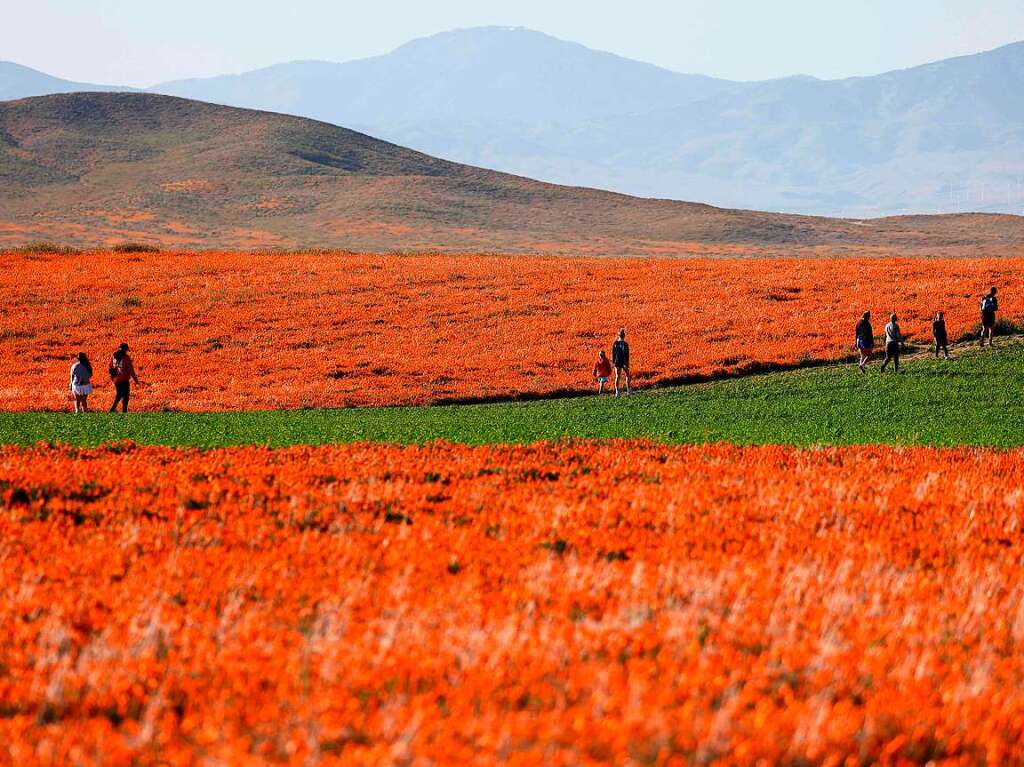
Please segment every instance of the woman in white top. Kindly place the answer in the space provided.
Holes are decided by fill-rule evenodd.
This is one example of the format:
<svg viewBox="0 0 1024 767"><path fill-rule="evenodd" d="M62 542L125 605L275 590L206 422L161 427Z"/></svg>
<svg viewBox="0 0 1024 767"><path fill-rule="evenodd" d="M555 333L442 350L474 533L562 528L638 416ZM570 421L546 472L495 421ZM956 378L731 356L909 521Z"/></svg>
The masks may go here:
<svg viewBox="0 0 1024 767"><path fill-rule="evenodd" d="M901 331L898 324L897 316L894 312L890 318L890 322L885 326L886 354L881 369L883 373L890 361L893 363L894 373L898 374L899 370L899 360L901 345L903 341Z"/></svg>
<svg viewBox="0 0 1024 767"><path fill-rule="evenodd" d="M76 413L88 412L88 396L93 393L93 387L91 383L93 372L92 366L85 353L78 353L71 368L70 383L70 388L74 398Z"/></svg>

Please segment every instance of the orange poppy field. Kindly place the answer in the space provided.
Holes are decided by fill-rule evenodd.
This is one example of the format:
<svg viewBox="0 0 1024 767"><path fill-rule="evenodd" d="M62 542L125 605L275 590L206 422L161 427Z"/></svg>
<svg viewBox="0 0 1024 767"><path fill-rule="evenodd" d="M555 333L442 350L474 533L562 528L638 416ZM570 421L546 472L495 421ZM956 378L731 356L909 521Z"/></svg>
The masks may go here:
<svg viewBox="0 0 1024 767"><path fill-rule="evenodd" d="M980 297L992 284L1000 285L1007 317L1024 315L1012 298L1024 289L1024 258L740 258L632 259L470 255L381 255L332 252L286 253L93 253L71 254L5 253L0 295L2 300L0 410L57 410L69 408L68 377L72 355L85 350L98 370L96 399L113 398L105 373L111 352L121 340L128 342L144 386L134 396L133 407L146 410L238 410L414 404L547 395L591 390L591 371L599 349L608 350L619 326L628 329L635 384L648 386L740 372L764 365L789 365L851 356L854 325L864 309L874 310L876 334L881 332L891 311L898 311L910 339L928 341L933 312L944 309L953 339L977 326Z"/></svg>
<svg viewBox="0 0 1024 767"><path fill-rule="evenodd" d="M817 449L570 442L529 446L369 446L196 450L118 445L101 449L0 447L0 542L4 598L0 608L0 760L19 765L354 764L1006 764L1024 761L1024 605L1020 583L1024 504L1024 451L870 447Z"/></svg>

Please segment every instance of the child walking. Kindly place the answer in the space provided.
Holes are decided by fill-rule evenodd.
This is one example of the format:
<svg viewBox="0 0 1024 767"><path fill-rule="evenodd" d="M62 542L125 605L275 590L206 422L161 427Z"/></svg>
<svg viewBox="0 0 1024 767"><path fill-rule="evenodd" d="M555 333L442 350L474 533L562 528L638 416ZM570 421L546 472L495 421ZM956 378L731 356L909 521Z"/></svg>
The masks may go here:
<svg viewBox="0 0 1024 767"><path fill-rule="evenodd" d="M601 350L593 370L593 375L595 379L599 384L599 395L603 394L605 386L608 382L612 372L612 367L611 362L606 355L605 351Z"/></svg>

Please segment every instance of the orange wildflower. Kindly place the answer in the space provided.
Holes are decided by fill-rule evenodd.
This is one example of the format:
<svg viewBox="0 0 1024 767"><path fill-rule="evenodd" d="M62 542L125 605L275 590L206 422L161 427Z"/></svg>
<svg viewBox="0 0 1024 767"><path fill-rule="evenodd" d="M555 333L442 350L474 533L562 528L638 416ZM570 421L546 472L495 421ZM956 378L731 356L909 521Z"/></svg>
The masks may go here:
<svg viewBox="0 0 1024 767"><path fill-rule="evenodd" d="M1021 763L1024 759L1024 616L1019 585L1024 536L1024 451L866 447L823 449L578 442L494 447L368 445L205 451L123 445L102 449L0 447L0 632L0 761L17 764L457 764Z"/></svg>
<svg viewBox="0 0 1024 767"><path fill-rule="evenodd" d="M854 326L864 309L875 310L879 333L889 311L898 311L905 334L928 343L934 311L944 310L953 340L977 324L980 294L996 283L1012 316L1013 296L1024 292L1024 259L628 259L425 255L203 253L101 254L72 255L5 254L0 300L7 309L0 332L0 409L68 409L67 377L72 355L83 350L99 365L96 399L114 399L104 365L119 341L128 341L145 386L133 399L134 409L222 410L389 405L590 391L593 360L601 347L608 351L619 326L629 329L634 385L647 386L694 377L733 373L761 364L794 365L808 359L836 359L853 354Z"/></svg>

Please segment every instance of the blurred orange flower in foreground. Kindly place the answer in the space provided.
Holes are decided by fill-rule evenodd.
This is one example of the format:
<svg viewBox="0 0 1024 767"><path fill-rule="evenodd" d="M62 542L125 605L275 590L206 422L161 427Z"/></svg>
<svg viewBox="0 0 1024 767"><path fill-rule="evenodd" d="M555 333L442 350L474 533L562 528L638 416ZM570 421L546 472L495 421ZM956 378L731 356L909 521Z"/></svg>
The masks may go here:
<svg viewBox="0 0 1024 767"><path fill-rule="evenodd" d="M0 572L4 594L0 615L0 761L16 764L549 764L1004 764L1024 761L1024 606L1020 584L1024 502L1024 452L968 449L668 447L644 443L573 443L527 446L361 446L203 451L123 445L100 449L0 447Z"/></svg>

